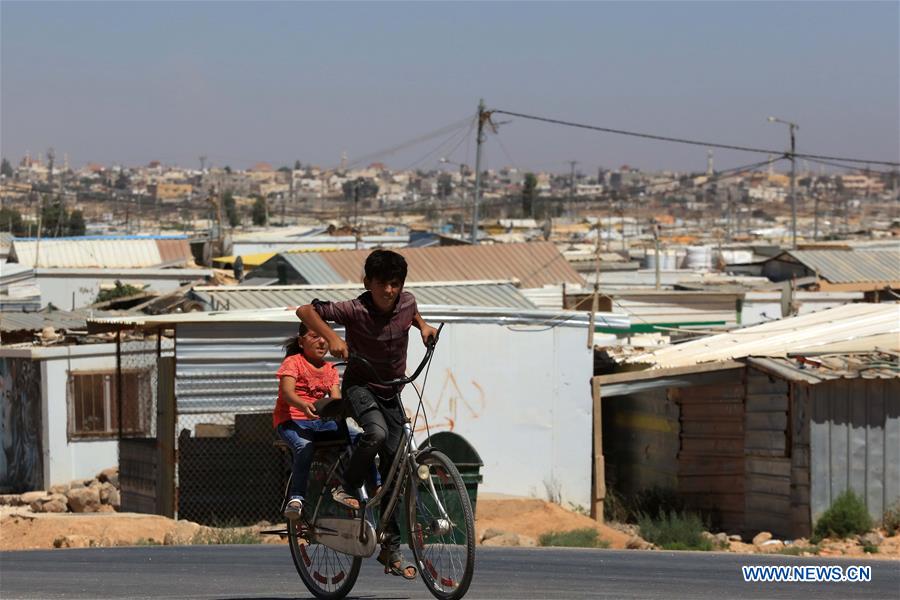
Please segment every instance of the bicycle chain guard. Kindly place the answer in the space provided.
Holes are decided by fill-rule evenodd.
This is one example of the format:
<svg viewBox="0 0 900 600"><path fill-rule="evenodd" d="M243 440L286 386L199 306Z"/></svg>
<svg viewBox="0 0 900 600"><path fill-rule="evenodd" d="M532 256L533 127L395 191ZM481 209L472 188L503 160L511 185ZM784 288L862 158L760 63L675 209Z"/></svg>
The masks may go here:
<svg viewBox="0 0 900 600"><path fill-rule="evenodd" d="M360 518L321 517L316 520L314 535L316 541L333 550L346 554L363 557L370 557L376 552L376 533L371 523L365 520L365 541L359 540Z"/></svg>

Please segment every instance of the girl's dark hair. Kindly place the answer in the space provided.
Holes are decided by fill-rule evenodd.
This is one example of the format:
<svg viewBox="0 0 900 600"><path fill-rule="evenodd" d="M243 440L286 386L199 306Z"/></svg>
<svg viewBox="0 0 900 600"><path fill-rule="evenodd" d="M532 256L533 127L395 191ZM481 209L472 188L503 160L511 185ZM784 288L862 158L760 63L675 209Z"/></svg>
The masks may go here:
<svg viewBox="0 0 900 600"><path fill-rule="evenodd" d="M294 336L285 339L283 346L285 353L285 358L298 354L302 354L302 347L298 338L304 336L309 330L305 324L300 323L298 330L298 334Z"/></svg>
<svg viewBox="0 0 900 600"><path fill-rule="evenodd" d="M398 279L401 283L405 281L408 269L406 259L398 253L390 250L376 249L369 254L365 262L364 272L367 279L376 279L380 281L386 282Z"/></svg>

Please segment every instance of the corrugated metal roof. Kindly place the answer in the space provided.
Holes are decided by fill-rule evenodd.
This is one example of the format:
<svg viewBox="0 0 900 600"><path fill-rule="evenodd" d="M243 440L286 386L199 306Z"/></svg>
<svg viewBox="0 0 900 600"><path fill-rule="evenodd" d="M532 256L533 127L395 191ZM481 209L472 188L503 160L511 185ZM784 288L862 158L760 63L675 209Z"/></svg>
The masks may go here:
<svg viewBox="0 0 900 600"><path fill-rule="evenodd" d="M281 258L300 274L311 285L324 285L349 283L346 279L333 268L324 258L322 253L282 253ZM360 282L362 278L360 277L349 281L353 283Z"/></svg>
<svg viewBox="0 0 900 600"><path fill-rule="evenodd" d="M832 283L891 282L900 282L900 243L892 250L847 251L839 250L797 250L786 253L808 268L818 273L820 277Z"/></svg>
<svg viewBox="0 0 900 600"><path fill-rule="evenodd" d="M94 267L105 268L133 268L181 265L192 262L193 258L188 240L184 238L176 239L132 238L103 238L88 237L80 238L43 239L39 241L32 239L14 239L13 250L20 264L35 266L37 261L39 267L62 268Z"/></svg>
<svg viewBox="0 0 900 600"><path fill-rule="evenodd" d="M835 355L811 358L807 357L784 358L778 357L750 357L747 362L760 369L783 377L791 381L799 381L813 384L834 379L887 379L900 378L900 364L895 356L877 352L866 352Z"/></svg>
<svg viewBox="0 0 900 600"><path fill-rule="evenodd" d="M790 353L814 352L821 348L840 343L846 351L874 351L878 344L883 344L886 336L893 336L892 349L900 350L900 304L851 304L796 317L788 318L687 342L629 358L626 363L650 363L655 368L679 367L753 356L785 356Z"/></svg>
<svg viewBox="0 0 900 600"><path fill-rule="evenodd" d="M35 312L6 312L0 313L0 330L5 332L24 331L39 331L45 327L53 327L54 329L70 331L75 330L85 330L87 319L92 316L98 318L111 317L121 313L97 311L45 311Z"/></svg>
<svg viewBox="0 0 900 600"><path fill-rule="evenodd" d="M587 328L590 319L588 312L537 310L511 308L425 305L418 307L425 318L438 322L488 323L511 326L515 325L549 327L572 327ZM294 308L269 308L247 310L177 313L162 315L130 315L122 317L88 319L90 332L165 327L186 323L195 323L215 325L221 323L298 323ZM630 318L626 315L614 313L598 312L595 319L595 326L626 330L630 327Z"/></svg>
<svg viewBox="0 0 900 600"><path fill-rule="evenodd" d="M396 249L408 260L409 270L407 281L452 281L516 279L524 289L562 283L582 285L583 279L550 241L512 244L452 246ZM371 250L357 250L327 253L322 256L327 263L348 282L356 282L362 279L364 263Z"/></svg>
<svg viewBox="0 0 900 600"><path fill-rule="evenodd" d="M338 301L352 299L363 292L362 286L344 284L339 286L266 286L253 288L241 286L197 286L193 291L216 310L234 310L294 306L309 303L314 299ZM511 308L536 309L535 305L530 302L510 282L467 282L463 283L446 283L410 284L406 288L415 295L419 304L502 307Z"/></svg>

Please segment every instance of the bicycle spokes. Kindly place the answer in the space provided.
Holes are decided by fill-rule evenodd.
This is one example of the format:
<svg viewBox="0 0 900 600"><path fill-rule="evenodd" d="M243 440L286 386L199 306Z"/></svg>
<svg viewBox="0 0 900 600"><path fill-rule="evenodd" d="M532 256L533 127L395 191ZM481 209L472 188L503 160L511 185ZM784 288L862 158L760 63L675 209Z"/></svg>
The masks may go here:
<svg viewBox="0 0 900 600"><path fill-rule="evenodd" d="M454 465L445 455L435 451L421 458L419 463L428 467L427 475L422 468L412 476L414 491L408 497L413 506L409 511L410 531L410 543L418 560L423 579L434 596L448 600L462 597L469 585L474 567L474 526L471 507L464 485Z"/></svg>

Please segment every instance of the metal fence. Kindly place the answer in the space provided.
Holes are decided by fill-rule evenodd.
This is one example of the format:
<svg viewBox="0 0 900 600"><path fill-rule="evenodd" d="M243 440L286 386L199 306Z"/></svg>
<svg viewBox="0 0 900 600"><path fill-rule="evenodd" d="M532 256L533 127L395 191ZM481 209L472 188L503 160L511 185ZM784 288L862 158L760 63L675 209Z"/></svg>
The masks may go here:
<svg viewBox="0 0 900 600"><path fill-rule="evenodd" d="M164 514L170 514L171 476L167 476L173 464L171 453L166 451L170 444L160 443L170 438L169 431L171 418L166 401L169 379L172 373L171 366L174 344L172 339L155 337L151 339L124 341L117 339L117 366L114 378L119 445L118 451L119 477L122 511Z"/></svg>
<svg viewBox="0 0 900 600"><path fill-rule="evenodd" d="M283 519L280 510L287 473L286 457L272 444L276 439L272 419L278 383L276 373L283 357L280 343L297 328L289 324L259 324L251 328L223 326L213 329L199 325L179 326L175 386L177 401L177 514L179 518L211 525L250 525L262 521L277 522Z"/></svg>

